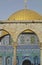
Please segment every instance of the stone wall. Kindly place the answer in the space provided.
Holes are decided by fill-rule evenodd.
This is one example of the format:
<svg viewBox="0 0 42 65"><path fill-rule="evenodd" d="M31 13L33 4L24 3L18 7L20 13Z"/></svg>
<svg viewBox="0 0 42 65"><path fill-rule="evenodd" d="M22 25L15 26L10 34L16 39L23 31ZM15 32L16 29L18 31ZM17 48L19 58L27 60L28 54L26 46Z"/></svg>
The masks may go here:
<svg viewBox="0 0 42 65"><path fill-rule="evenodd" d="M18 37L20 34L21 33L25 30L28 29L32 30L35 34L36 32L36 34L38 37L40 42L42 42L42 24L40 23L23 23L25 24L21 23L13 23L9 24L8 22L7 24L3 23L5 24L0 24L0 29L4 29L4 30L8 31L12 38L13 38L14 42L17 42Z"/></svg>
<svg viewBox="0 0 42 65"><path fill-rule="evenodd" d="M25 30L28 29L32 30L35 34L36 32L37 37L38 35L40 47L41 49L40 54L41 52L41 65L42 65L42 23L27 23L23 22L25 23L6 23L0 24L0 29L3 29L7 31L7 33L8 31L11 36L14 42L14 46L19 45L17 43L18 37L20 34L21 33Z"/></svg>

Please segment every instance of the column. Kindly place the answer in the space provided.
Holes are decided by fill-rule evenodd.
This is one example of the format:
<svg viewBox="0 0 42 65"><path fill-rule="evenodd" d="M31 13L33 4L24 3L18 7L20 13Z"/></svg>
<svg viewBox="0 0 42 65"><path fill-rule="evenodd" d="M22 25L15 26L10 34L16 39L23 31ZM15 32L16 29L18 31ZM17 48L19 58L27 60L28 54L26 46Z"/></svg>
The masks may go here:
<svg viewBox="0 0 42 65"><path fill-rule="evenodd" d="M40 42L40 65L42 65L42 44Z"/></svg>
<svg viewBox="0 0 42 65"><path fill-rule="evenodd" d="M40 64L42 65L42 47L40 50Z"/></svg>
<svg viewBox="0 0 42 65"><path fill-rule="evenodd" d="M13 62L14 64L12 65L16 65L17 61L16 63L17 60L16 59L16 49L17 51L16 46L14 46L14 58Z"/></svg>

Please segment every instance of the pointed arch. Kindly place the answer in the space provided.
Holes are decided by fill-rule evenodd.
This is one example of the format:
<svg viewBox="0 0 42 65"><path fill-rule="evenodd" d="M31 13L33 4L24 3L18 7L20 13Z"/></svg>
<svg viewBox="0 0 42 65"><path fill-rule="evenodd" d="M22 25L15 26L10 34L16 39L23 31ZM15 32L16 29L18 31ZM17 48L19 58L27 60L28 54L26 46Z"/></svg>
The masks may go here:
<svg viewBox="0 0 42 65"><path fill-rule="evenodd" d="M28 35L28 39L27 40L29 42L28 40L29 40L30 37L31 37L31 42L33 43L35 41L35 42L38 42L39 45L39 39L36 33L30 29L27 29L21 32L18 36L17 42L19 38L21 38L21 41L25 41L27 39L25 38L25 40L24 40L24 36L26 37L26 33ZM31 36L29 37L29 36ZM37 40L36 39L37 39ZM20 41L20 40L19 40ZM35 40L36 40L36 41Z"/></svg>
<svg viewBox="0 0 42 65"><path fill-rule="evenodd" d="M11 36L8 31L4 30L5 29L0 29L0 45L9 45L10 43L10 36Z"/></svg>

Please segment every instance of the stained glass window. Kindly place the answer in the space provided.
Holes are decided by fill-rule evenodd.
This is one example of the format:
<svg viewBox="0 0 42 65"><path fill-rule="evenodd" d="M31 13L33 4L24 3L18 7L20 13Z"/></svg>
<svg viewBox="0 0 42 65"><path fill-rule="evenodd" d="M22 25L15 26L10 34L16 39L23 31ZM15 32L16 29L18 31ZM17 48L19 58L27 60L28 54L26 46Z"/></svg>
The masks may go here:
<svg viewBox="0 0 42 65"><path fill-rule="evenodd" d="M22 35L20 39L21 44L25 44L24 43L25 39L24 41L24 36Z"/></svg>
<svg viewBox="0 0 42 65"><path fill-rule="evenodd" d="M38 56L35 56L34 59L34 65L38 65L38 58L39 60Z"/></svg>
<svg viewBox="0 0 42 65"><path fill-rule="evenodd" d="M34 43L35 41L35 37L33 36L31 36L31 43Z"/></svg>
<svg viewBox="0 0 42 65"><path fill-rule="evenodd" d="M19 59L17 55L17 65L19 65Z"/></svg>
<svg viewBox="0 0 42 65"><path fill-rule="evenodd" d="M12 59L10 57L6 57L6 65L12 65Z"/></svg>
<svg viewBox="0 0 42 65"><path fill-rule="evenodd" d="M1 40L1 44L4 45L9 45L10 41L10 39L9 35L4 36Z"/></svg>

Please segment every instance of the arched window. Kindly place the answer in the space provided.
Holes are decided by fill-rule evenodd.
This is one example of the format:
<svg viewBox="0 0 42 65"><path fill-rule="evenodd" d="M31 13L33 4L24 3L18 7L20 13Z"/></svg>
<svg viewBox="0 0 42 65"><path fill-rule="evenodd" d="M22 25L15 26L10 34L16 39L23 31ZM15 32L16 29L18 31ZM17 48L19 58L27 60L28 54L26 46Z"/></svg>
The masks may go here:
<svg viewBox="0 0 42 65"><path fill-rule="evenodd" d="M24 31L18 36L18 44L21 45L26 45L24 44L29 45L34 44L34 45L39 43L39 40L36 34L31 30L28 29Z"/></svg>
<svg viewBox="0 0 42 65"><path fill-rule="evenodd" d="M39 64L39 60L38 56L35 56L34 59L34 65L39 65L40 63Z"/></svg>
<svg viewBox="0 0 42 65"><path fill-rule="evenodd" d="M17 65L19 65L19 60L18 56L16 57L17 61Z"/></svg>
<svg viewBox="0 0 42 65"><path fill-rule="evenodd" d="M0 31L0 45L9 45L10 43L10 38L11 38L9 33L6 31L2 29Z"/></svg>
<svg viewBox="0 0 42 65"><path fill-rule="evenodd" d="M7 59L5 60L6 64L4 65L12 65L12 58L9 56L5 58Z"/></svg>
<svg viewBox="0 0 42 65"><path fill-rule="evenodd" d="M22 65L31 65L31 61L26 59L26 60L23 61Z"/></svg>

